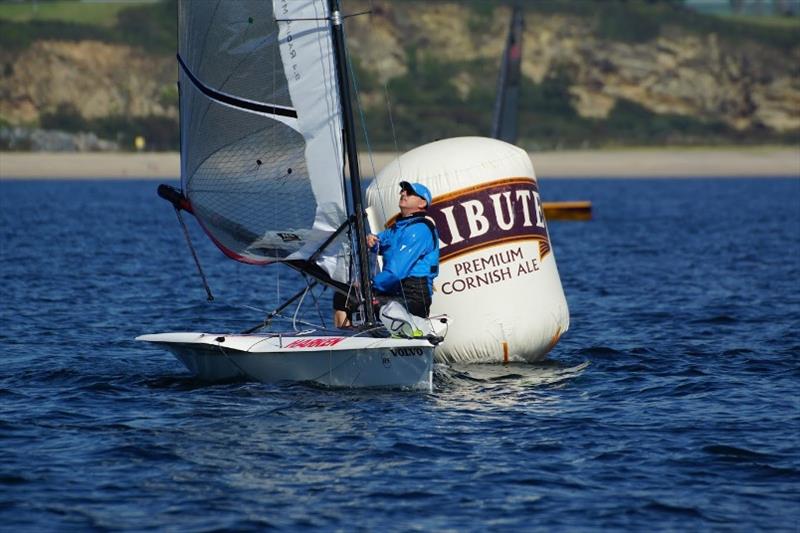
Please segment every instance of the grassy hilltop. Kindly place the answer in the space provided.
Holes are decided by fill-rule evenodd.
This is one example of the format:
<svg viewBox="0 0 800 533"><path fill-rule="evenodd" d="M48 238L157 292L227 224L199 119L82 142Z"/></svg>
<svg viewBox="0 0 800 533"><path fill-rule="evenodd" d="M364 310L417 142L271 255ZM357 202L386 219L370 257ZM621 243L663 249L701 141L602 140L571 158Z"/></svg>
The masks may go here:
<svg viewBox="0 0 800 533"><path fill-rule="evenodd" d="M526 25L523 41L523 70L519 144L532 149L645 145L797 143L800 138L800 16L724 17L699 14L680 1L624 1L553 0L524 2ZM35 2L0 1L0 65L4 76L0 89L0 125L71 131L91 131L129 148L135 135L144 135L152 149L177 149L176 30L175 1L111 3L39 0ZM373 8L373 15L348 19L349 45L358 82L360 103L373 149L414 146L433 139L461 135L485 135L489 132L499 64L510 12L507 1L427 2L379 1L345 2L350 12Z"/></svg>

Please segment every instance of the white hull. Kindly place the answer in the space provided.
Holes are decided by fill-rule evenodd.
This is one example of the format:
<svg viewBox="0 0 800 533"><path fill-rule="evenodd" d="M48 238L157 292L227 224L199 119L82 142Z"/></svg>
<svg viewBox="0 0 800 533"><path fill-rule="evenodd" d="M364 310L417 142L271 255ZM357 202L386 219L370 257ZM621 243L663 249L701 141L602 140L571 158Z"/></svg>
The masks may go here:
<svg viewBox="0 0 800 533"><path fill-rule="evenodd" d="M319 335L298 336L256 335L234 335L195 333L163 333L139 336L136 340L151 342L168 349L198 378L209 381L220 381L239 378L251 379L266 383L282 381L295 381L312 382L332 387L357 388L400 388L432 391L433 347L427 340Z"/></svg>

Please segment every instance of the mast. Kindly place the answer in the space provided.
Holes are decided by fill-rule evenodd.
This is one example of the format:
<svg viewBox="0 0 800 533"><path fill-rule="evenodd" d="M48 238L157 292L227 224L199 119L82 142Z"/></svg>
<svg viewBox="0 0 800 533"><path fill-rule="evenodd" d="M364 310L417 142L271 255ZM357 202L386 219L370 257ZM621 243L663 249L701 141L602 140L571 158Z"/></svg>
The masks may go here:
<svg viewBox="0 0 800 533"><path fill-rule="evenodd" d="M358 162L353 113L350 92L350 78L347 62L339 0L329 0L333 41L340 100L342 109L344 132L344 139L347 150L347 158L350 175L352 201L355 218L358 263L360 278L360 290L365 308L364 310L367 324L375 324L375 317L372 305L372 291L370 281L368 250L366 246L366 236L360 174Z"/></svg>
<svg viewBox="0 0 800 533"><path fill-rule="evenodd" d="M506 44L502 58L500 72L498 78L496 99L492 126L491 137L513 144L517 143L518 127L518 103L520 90L521 70L521 53L523 26L523 13L519 4L514 4Z"/></svg>

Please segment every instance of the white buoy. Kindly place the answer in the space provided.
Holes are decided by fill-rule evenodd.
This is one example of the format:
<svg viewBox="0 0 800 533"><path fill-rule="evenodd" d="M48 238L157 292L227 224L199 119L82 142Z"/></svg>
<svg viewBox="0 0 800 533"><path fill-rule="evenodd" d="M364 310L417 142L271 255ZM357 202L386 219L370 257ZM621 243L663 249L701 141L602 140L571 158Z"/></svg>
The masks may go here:
<svg viewBox="0 0 800 533"><path fill-rule="evenodd" d="M430 189L434 199L427 212L435 221L440 237L440 273L436 279L431 314L446 313L452 320L445 340L435 351L439 361L486 363L541 360L569 327L569 314L547 228L536 178L530 157L522 149L498 140L478 137L462 137L442 140L418 147L400 156L385 167L367 189L367 202L375 212L378 224L385 228L398 214L399 182L405 181L422 183Z"/></svg>

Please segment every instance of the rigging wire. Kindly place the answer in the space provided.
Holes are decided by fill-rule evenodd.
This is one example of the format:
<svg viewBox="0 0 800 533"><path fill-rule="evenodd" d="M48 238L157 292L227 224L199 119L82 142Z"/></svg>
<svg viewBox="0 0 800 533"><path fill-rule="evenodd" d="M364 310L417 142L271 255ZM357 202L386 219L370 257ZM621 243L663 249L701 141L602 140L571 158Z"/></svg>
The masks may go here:
<svg viewBox="0 0 800 533"><path fill-rule="evenodd" d="M345 56L349 64L349 70L354 88L356 106L359 112L359 116L365 140L365 142L372 172L373 180L376 174L376 171L373 154L368 132L366 128L366 123L365 114L361 103L357 78L354 66L350 59L351 55L349 51L349 46L345 38Z"/></svg>
<svg viewBox="0 0 800 533"><path fill-rule="evenodd" d="M328 16L328 17L317 18L313 17L301 18L275 18L274 20L277 22L310 21L327 22L332 21L332 17ZM372 14L374 8L374 4L372 0L370 0L370 9L354 13L340 15L341 20L342 20L368 14Z"/></svg>
<svg viewBox="0 0 800 533"><path fill-rule="evenodd" d="M350 59L351 55L349 51L349 46L345 38L345 56L350 66L349 70L354 89L356 105L359 115L359 119L361 124L371 168L373 180L376 178L376 170L373 156L373 152L370 141L369 134L366 127L366 121L364 109L361 103L358 81L355 69ZM372 269L371 260L364 268ZM385 219L385 210L382 205L383 214ZM377 231L377 228L369 228L373 231ZM342 31L345 31L344 25L342 25ZM367 305L373 305L370 301ZM375 269L377 272L377 264Z"/></svg>
<svg viewBox="0 0 800 533"><path fill-rule="evenodd" d="M398 173L402 178L402 168L400 162L400 154L393 115L392 111L390 95L388 85L388 79L384 84L384 90L388 114L396 156L396 159L398 167Z"/></svg>
<svg viewBox="0 0 800 533"><path fill-rule="evenodd" d="M278 90L278 82L279 76L283 75L283 70L278 46L272 46L272 73L271 77L272 85L272 91L270 95L271 100L275 100L275 96ZM282 267L278 267L275 271L275 294L279 303L281 300L280 294L281 290L281 277ZM271 201L272 227L278 227L277 222L277 203ZM268 135L272 137L271 145L276 146L278 134L277 129L273 128L269 130ZM276 29L274 37L277 42L279 39L279 30ZM279 259L278 254L278 250L274 249L275 261Z"/></svg>
<svg viewBox="0 0 800 533"><path fill-rule="evenodd" d="M314 301L315 307L321 323L323 328L327 329L327 325L320 306L320 300L311 288L318 283L314 280L310 282L308 276L304 276L306 282L309 286L310 293ZM323 287L323 291L328 288L327 287Z"/></svg>
<svg viewBox="0 0 800 533"><path fill-rule="evenodd" d="M364 296L362 304L366 313L366 324L373 324L375 320L369 266L369 251L366 245L363 196L361 186L357 149L355 116L352 108L351 79L348 73L349 61L345 39L345 33L340 17L339 0L329 0L329 6L333 16L333 21L330 26L334 46L333 48L336 65L337 82L343 122L345 138L347 145L348 164L351 168L351 191L356 220L356 227L358 250L360 291Z"/></svg>
<svg viewBox="0 0 800 533"><path fill-rule="evenodd" d="M312 288L317 285L318 281L313 279L305 278L308 284L280 306L267 314L259 324L240 332L240 334L250 334L269 327L272 325L274 319L278 318L293 322L293 330L298 331L297 324L308 326L324 330L328 329L318 304L319 301ZM299 298L304 298L309 292L315 300L322 323L318 324L298 318L302 300L298 304L291 316L283 314L282 311L290 306L293 302ZM237 307L258 311L266 314L266 310L261 310L252 306L242 305ZM323 291L327 288L323 287Z"/></svg>
<svg viewBox="0 0 800 533"><path fill-rule="evenodd" d="M372 149L368 132L366 126L366 120L364 110L361 104L360 95L358 88L358 82L355 70L351 65L350 72L355 90L356 106L359 111L359 116L361 123L371 167L374 180L377 174ZM391 108L391 104L388 89L388 82L384 82L384 89L392 134L399 174L402 178L402 172L399 159L400 154L394 122ZM378 198L380 203L381 214L385 220L387 211L383 201L383 197L379 194ZM347 57L350 58L349 48L345 40L345 45L347 49Z"/></svg>
<svg viewBox="0 0 800 533"><path fill-rule="evenodd" d="M351 64L350 73L355 88L356 102L359 112L359 118L360 118L372 170L373 180L377 174L368 132L366 126L365 114L362 106L358 89L358 82L355 70ZM391 109L391 104L388 89L388 82L384 82L384 88L389 116L393 140L399 172L399 174L402 178L402 171L399 160L400 153ZM387 211L384 204L382 196L379 195L381 214L385 220ZM371 15L374 10L374 1L370 0L370 10L367 12ZM345 40L345 44L348 59L350 57L349 48ZM343 25L343 32L346 27Z"/></svg>
<svg viewBox="0 0 800 533"><path fill-rule="evenodd" d="M295 331L298 331L297 324L297 317L302 306L304 300L311 288L311 286L307 285L301 296L294 313L292 319L292 326Z"/></svg>
<svg viewBox="0 0 800 533"><path fill-rule="evenodd" d="M189 232L181 213L179 209L176 206L175 211L182 229L189 248L203 283L207 296L207 301L211 302L214 301L214 297L212 293L205 274L203 270L198 257L191 240Z"/></svg>
<svg viewBox="0 0 800 533"><path fill-rule="evenodd" d="M375 164L368 132L366 128L366 123L365 114L361 102L358 87L358 80L350 58L349 47L345 38L345 56L350 66L349 70L354 88L355 98L364 135L367 151L372 169L373 181L376 177ZM387 86L385 82L384 86L387 98L387 103L395 147L397 154L398 169L400 169L399 156L399 152L395 130L389 102ZM383 217L386 218L386 209L383 200L382 195L378 194L379 200ZM408 309L408 302L401 282L400 290L404 306ZM380 254L380 249L378 244L377 254ZM367 269L371 266L367 264ZM344 32L344 25L342 25L343 30ZM400 173L401 178L403 173Z"/></svg>
<svg viewBox="0 0 800 533"><path fill-rule="evenodd" d="M400 159L400 154L391 105L390 95L388 85L388 79L384 84L384 91L386 99L387 109L392 133L393 141L395 149L397 166L398 166L398 175L402 178L403 174ZM383 203L383 198L379 194L379 198L381 202L381 207L384 211L384 219L385 217L385 207ZM404 289L403 289L402 282L400 286L404 301L406 301ZM432 319L429 317L426 319L433 330L432 324L433 324Z"/></svg>

